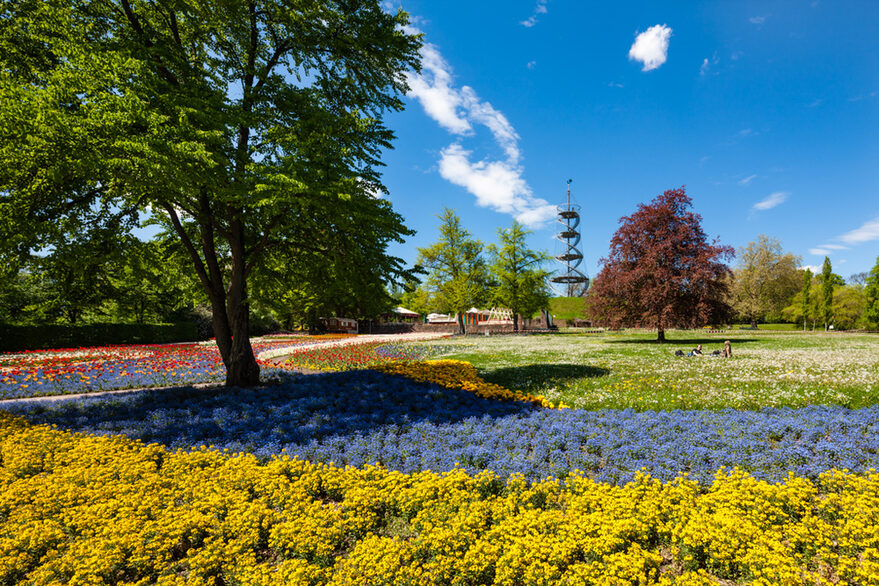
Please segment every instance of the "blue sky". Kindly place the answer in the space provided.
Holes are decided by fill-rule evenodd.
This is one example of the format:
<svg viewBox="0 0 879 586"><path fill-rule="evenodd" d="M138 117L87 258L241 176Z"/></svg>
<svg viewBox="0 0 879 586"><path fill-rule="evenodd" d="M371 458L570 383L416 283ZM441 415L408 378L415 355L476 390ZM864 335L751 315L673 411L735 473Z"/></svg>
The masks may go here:
<svg viewBox="0 0 879 586"><path fill-rule="evenodd" d="M423 72L411 77L406 110L386 119L398 138L384 157L388 198L418 234L390 251L414 264L418 249L437 240L438 215L446 205L456 210L466 228L488 244L516 218L531 225L531 246L557 254L553 206L564 200L566 179L573 179L572 194L583 209L583 268L594 277L621 218L667 189L685 185L708 235L738 249L763 233L780 240L785 250L801 256L803 266L820 266L826 254L843 277L872 268L879 250L879 2L837 2L823 1L678 3L640 2L576 2L569 0L442 1L407 0L401 5L413 18L413 28L424 33Z"/></svg>

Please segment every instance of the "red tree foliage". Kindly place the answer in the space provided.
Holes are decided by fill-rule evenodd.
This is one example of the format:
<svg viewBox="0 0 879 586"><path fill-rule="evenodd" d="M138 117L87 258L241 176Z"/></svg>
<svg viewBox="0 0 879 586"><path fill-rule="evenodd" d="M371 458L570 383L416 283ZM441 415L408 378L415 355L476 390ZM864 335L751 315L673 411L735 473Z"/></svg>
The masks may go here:
<svg viewBox="0 0 879 586"><path fill-rule="evenodd" d="M601 260L602 267L587 297L594 322L613 327L639 327L658 328L658 341L664 341L666 328L692 328L720 322L728 318L732 308L727 304L730 270L722 260L734 258L734 248L716 243L709 244L701 227L701 216L689 211L693 203L682 187L659 194L649 205L640 204L636 213L620 219L620 227L612 238L609 256Z"/></svg>

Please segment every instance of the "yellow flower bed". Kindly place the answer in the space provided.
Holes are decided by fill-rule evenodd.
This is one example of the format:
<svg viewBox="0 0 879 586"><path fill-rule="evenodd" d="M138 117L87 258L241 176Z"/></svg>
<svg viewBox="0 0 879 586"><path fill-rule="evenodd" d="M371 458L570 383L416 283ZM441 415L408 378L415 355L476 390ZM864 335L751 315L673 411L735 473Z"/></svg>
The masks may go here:
<svg viewBox="0 0 879 586"><path fill-rule="evenodd" d="M879 474L825 473L817 484L793 476L779 486L760 482L740 471L720 472L709 488L683 478L665 484L643 477L625 487L613 487L574 474L564 486L552 478L530 486L516 475L505 481L488 472L471 477L462 471L408 475L374 467L344 469L282 457L261 465L252 455L229 455L208 448L186 454L116 436L98 437L33 426L0 411L0 584L177 584L181 585L344 584L717 584L877 584L879 574Z"/></svg>
<svg viewBox="0 0 879 586"><path fill-rule="evenodd" d="M401 375L420 382L434 383L449 389L460 389L472 392L481 397L489 399L523 401L547 408L568 408L562 402L555 406L542 395L535 396L523 393L517 393L498 385L484 381L478 374L477 370L470 362L455 360L430 360L408 362L390 363L372 367L373 369L384 373Z"/></svg>

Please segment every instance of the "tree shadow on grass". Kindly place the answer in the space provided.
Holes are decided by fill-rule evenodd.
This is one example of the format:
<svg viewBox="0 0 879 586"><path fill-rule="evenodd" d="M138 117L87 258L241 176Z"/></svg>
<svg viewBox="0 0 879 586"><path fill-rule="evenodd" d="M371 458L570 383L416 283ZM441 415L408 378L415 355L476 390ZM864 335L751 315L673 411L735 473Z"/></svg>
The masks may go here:
<svg viewBox="0 0 879 586"><path fill-rule="evenodd" d="M513 390L526 391L532 391L541 390L550 385L566 384L572 381L584 378L595 378L609 375L611 371L606 368L574 364L530 364L519 366L503 368L483 373L483 378L488 382L500 385Z"/></svg>
<svg viewBox="0 0 879 586"><path fill-rule="evenodd" d="M33 423L49 423L64 429L89 433L120 433L145 442L157 442L172 448L188 449L202 445L252 452L264 457L282 452L296 453L301 446L330 442L342 445L382 430L404 430L422 424L437 426L453 425L471 419L490 420L534 412L536 408L529 403L483 399L471 392L444 388L374 371L356 371L313 375L283 375L279 383L251 388L203 388L183 387L123 394L3 404L5 409L23 416Z"/></svg>

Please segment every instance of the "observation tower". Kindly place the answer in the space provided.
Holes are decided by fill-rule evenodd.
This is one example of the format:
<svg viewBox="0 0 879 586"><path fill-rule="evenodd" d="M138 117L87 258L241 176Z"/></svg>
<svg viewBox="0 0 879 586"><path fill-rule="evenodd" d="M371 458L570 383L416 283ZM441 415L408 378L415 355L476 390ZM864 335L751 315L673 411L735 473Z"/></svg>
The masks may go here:
<svg viewBox="0 0 879 586"><path fill-rule="evenodd" d="M583 254L578 248L581 238L579 229L580 219L580 206L571 202L571 181L570 178L567 182L567 203L558 206L558 216L557 220L562 226L556 237L564 246L564 251L554 258L563 265L564 269L561 274L550 279L553 288L559 296L574 297L583 297L589 288L590 278L578 268L583 261Z"/></svg>

